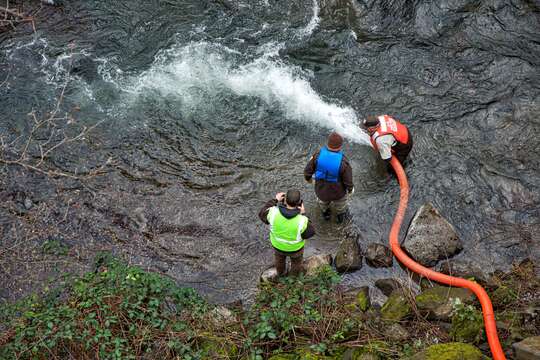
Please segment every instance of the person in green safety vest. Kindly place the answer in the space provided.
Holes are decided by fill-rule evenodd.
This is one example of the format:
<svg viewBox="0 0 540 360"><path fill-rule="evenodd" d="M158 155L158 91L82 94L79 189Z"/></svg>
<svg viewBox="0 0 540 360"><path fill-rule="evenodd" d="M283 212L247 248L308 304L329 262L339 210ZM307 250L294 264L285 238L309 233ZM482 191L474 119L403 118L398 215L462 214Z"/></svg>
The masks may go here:
<svg viewBox="0 0 540 360"><path fill-rule="evenodd" d="M266 224L270 224L270 240L274 250L275 266L278 276L282 276L286 274L286 258L290 256L291 262L291 266L290 275L297 275L303 271L303 256L305 240L315 235L315 231L313 226L308 217L304 215L305 211L300 191L296 190L288 190L286 194L282 192L277 193L274 199L268 200L259 212L259 218Z"/></svg>

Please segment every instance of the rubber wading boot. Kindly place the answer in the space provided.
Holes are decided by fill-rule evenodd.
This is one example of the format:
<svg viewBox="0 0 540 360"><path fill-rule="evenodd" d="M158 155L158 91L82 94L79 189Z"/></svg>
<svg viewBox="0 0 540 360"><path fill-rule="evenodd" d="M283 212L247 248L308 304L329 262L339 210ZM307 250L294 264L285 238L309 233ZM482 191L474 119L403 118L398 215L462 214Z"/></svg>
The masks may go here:
<svg viewBox="0 0 540 360"><path fill-rule="evenodd" d="M327 210L322 212L322 215L325 221L329 221L331 218L331 211L329 207Z"/></svg>
<svg viewBox="0 0 540 360"><path fill-rule="evenodd" d="M345 211L345 212L337 214L336 218L336 222L339 224L343 223L345 221L350 219L351 217L349 212L347 211Z"/></svg>

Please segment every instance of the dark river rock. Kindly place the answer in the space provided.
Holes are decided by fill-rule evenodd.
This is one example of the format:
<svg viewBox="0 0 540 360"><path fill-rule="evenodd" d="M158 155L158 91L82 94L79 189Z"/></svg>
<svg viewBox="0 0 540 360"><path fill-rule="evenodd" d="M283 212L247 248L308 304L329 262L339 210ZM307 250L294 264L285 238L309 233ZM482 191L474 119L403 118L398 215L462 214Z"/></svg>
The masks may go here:
<svg viewBox="0 0 540 360"><path fill-rule="evenodd" d="M107 250L131 263L172 276L177 282L195 287L219 303L248 298L254 293L261 272L273 263L266 227L257 219L257 210L278 191L298 187L319 234L307 244L306 255L334 253L346 230L334 224L322 222L311 186L303 181L302 172L308 158L335 128L347 138L344 150L353 168L356 191L350 203L353 224L362 235L361 249L374 242L385 244L398 199L398 185L384 174L383 168L356 124L366 114L389 113L409 126L415 142L407 172L411 186L408 221L421 204L431 201L456 229L465 249L456 260L472 259L483 269L504 269L525 258L540 259L540 119L540 6L535 1L507 0L404 1L308 0L186 0L171 2L71 0L58 7L46 7L35 14L36 31L28 22L0 35L0 133L2 138L0 177L0 299L15 299L50 282L62 282L61 272L91 270L96 253ZM353 286L372 285L376 279L406 276L395 261L392 269L364 267L344 276L344 283ZM37 129L36 121L51 118ZM79 140L65 142L83 132ZM41 162L42 152L52 149ZM84 127L97 126L86 134Z"/></svg>

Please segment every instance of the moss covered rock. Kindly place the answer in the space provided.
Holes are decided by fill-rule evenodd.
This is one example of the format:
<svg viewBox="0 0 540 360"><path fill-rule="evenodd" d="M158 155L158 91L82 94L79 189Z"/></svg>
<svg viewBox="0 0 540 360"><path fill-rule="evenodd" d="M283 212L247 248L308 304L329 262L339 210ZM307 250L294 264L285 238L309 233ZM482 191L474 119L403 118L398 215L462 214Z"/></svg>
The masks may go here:
<svg viewBox="0 0 540 360"><path fill-rule="evenodd" d="M452 318L452 325L450 331L450 335L454 341L473 343L479 343L482 339L484 326L482 314L476 309L473 311L465 314L461 313L456 313Z"/></svg>
<svg viewBox="0 0 540 360"><path fill-rule="evenodd" d="M199 349L202 350L206 357L211 358L234 358L238 353L238 349L236 345L226 338L212 336L210 335L204 336L199 345Z"/></svg>
<svg viewBox="0 0 540 360"><path fill-rule="evenodd" d="M385 342L379 341L372 341L365 345L359 347L351 348L347 349L339 359L342 360L374 360L385 359L388 352L388 346Z"/></svg>
<svg viewBox="0 0 540 360"><path fill-rule="evenodd" d="M481 360L485 359L479 349L471 345L462 343L448 343L446 344L439 344L430 346L425 350L413 356L410 360Z"/></svg>
<svg viewBox="0 0 540 360"><path fill-rule="evenodd" d="M390 296L385 303L381 309L381 316L384 320L395 321L399 321L407 317L411 312L411 307L408 299L401 292L395 291Z"/></svg>
<svg viewBox="0 0 540 360"><path fill-rule="evenodd" d="M371 301L369 293L369 287L365 286L367 287L361 287L356 296L356 303L361 311L366 311L371 305Z"/></svg>
<svg viewBox="0 0 540 360"><path fill-rule="evenodd" d="M297 360L298 358L298 356L294 354L284 353L280 354L277 354L272 356L267 360Z"/></svg>
<svg viewBox="0 0 540 360"><path fill-rule="evenodd" d="M423 291L423 292L416 296L415 300L418 310L422 313L426 315L431 319L444 321L448 321L450 319L453 309L453 303L456 299L460 299L461 303L466 304L472 303L475 299L474 295L470 290L459 288L455 288L440 286L434 286Z"/></svg>

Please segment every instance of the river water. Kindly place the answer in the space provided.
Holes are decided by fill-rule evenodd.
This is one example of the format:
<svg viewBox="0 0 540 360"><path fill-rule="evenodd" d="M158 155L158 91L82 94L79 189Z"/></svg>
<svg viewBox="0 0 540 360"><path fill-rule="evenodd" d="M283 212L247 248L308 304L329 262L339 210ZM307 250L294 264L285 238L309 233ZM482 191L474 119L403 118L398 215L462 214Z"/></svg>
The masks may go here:
<svg viewBox="0 0 540 360"><path fill-rule="evenodd" d="M412 191L408 217L423 203L431 201L456 228L466 247L459 260L475 262L487 270L506 269L515 261L540 258L540 116L540 5L535 1L454 0L441 3L424 0L278 0L72 1L37 14L36 32L24 24L0 37L0 130L5 142L15 141L5 157L15 160L32 128L32 110L42 119L58 105L63 117L58 124L72 137L85 126L97 125L83 140L59 146L41 166L83 175L107 163L107 174L80 181L62 177L54 179L18 166L2 167L0 223L3 237L1 298L16 298L61 272L91 268L93 256L101 250L110 251L130 262L167 275L222 302L248 298L254 291L260 272L272 263L272 252L266 236L267 230L257 217L258 209L277 192L299 187L318 234L307 246L307 254L334 252L340 239L352 230L361 232L363 249L371 242L385 243L399 195L397 183L387 177L357 123L364 115L388 113L407 124L416 143L407 170ZM352 223L345 226L324 223L317 210L312 186L303 182L303 168L313 152L321 146L333 128L346 136L345 152L352 164L356 191L351 201ZM404 275L398 266L384 270L365 267L343 279L349 285L367 285L377 278ZM28 211L14 211L27 197L35 206ZM45 244L55 244L61 251L43 251ZM27 149L34 159L40 155L38 146ZM35 134L33 144L48 140ZM58 132L49 145L63 138Z"/></svg>

